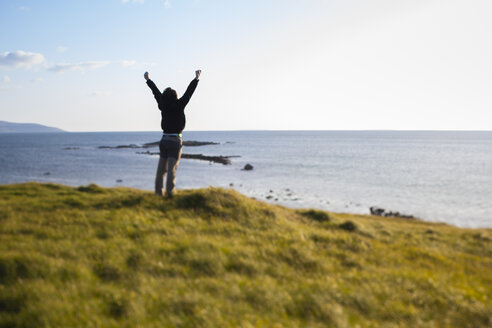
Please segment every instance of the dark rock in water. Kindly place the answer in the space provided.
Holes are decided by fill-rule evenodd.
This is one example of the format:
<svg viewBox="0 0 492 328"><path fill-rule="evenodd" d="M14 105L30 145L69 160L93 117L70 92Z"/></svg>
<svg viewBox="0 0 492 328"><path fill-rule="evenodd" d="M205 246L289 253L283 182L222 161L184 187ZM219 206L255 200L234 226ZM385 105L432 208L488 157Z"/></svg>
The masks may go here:
<svg viewBox="0 0 492 328"><path fill-rule="evenodd" d="M124 181L121 179L117 179L116 181L117 183L121 183Z"/></svg>
<svg viewBox="0 0 492 328"><path fill-rule="evenodd" d="M221 143L215 142L211 142L193 141L183 141L183 146L198 146L213 145L217 145Z"/></svg>
<svg viewBox="0 0 492 328"><path fill-rule="evenodd" d="M268 195L267 197L266 195L266 199L270 200L271 199L274 197L272 195Z"/></svg>
<svg viewBox="0 0 492 328"><path fill-rule="evenodd" d="M134 144L127 145L109 146L99 146L98 149L130 149L145 148L158 147L161 141L158 141L154 142L146 143L141 146ZM217 142L213 142L191 141L183 141L183 146L199 146L212 145L216 145L221 144ZM72 149L75 147L68 147Z"/></svg>
<svg viewBox="0 0 492 328"><path fill-rule="evenodd" d="M230 183L229 186L229 187L233 187L234 185L234 183Z"/></svg>
<svg viewBox="0 0 492 328"><path fill-rule="evenodd" d="M205 160L211 162L219 163L225 165L229 165L232 163L231 162L229 158L235 157L239 157L237 156L208 156L200 154L183 154L182 153L181 158L190 159ZM137 152L137 154L154 155L160 155L160 153L158 152L153 152L148 151L144 152Z"/></svg>
<svg viewBox="0 0 492 328"><path fill-rule="evenodd" d="M212 145L216 145L221 144L217 142L213 142L205 141L207 142L201 141L183 141L183 146L199 146ZM146 143L141 147L144 148L148 148L155 147L159 146L160 141L155 142Z"/></svg>
<svg viewBox="0 0 492 328"><path fill-rule="evenodd" d="M48 176L52 173L48 172L45 172L44 175L46 176Z"/></svg>
<svg viewBox="0 0 492 328"><path fill-rule="evenodd" d="M63 150L77 150L81 148L78 147L67 147L63 148Z"/></svg>
<svg viewBox="0 0 492 328"><path fill-rule="evenodd" d="M374 207L370 207L370 211L371 215L382 216L384 215L385 211L384 209L376 207L372 206Z"/></svg>
<svg viewBox="0 0 492 328"><path fill-rule="evenodd" d="M412 215L400 214L402 213L397 212L395 213L392 212L388 213L387 217L393 217L405 219L414 219L416 218Z"/></svg>
<svg viewBox="0 0 492 328"><path fill-rule="evenodd" d="M228 158L235 157L237 156L208 156L200 154L182 154L181 158L195 159L202 160L206 160L210 162L220 163L221 164L226 165L230 165L231 163L230 159Z"/></svg>
<svg viewBox="0 0 492 328"><path fill-rule="evenodd" d="M119 145L115 147L111 146L99 146L98 149L130 149L141 148L141 147L135 144L132 144L128 145Z"/></svg>
<svg viewBox="0 0 492 328"><path fill-rule="evenodd" d="M245 171L253 170L253 166L252 165L248 163L248 164L245 165L242 170L247 170Z"/></svg>
<svg viewBox="0 0 492 328"><path fill-rule="evenodd" d="M157 142L146 143L143 145L143 149L144 148L156 147L159 146L160 142L161 141L155 141Z"/></svg>
<svg viewBox="0 0 492 328"><path fill-rule="evenodd" d="M160 155L160 152L154 152L146 151L144 152L137 152L137 154L152 155Z"/></svg>
<svg viewBox="0 0 492 328"><path fill-rule="evenodd" d="M210 156L199 154L183 154L182 153L181 158L189 159L193 159L209 161L210 163L214 162L215 163L219 163L224 165L228 165L232 164L230 158L239 157L241 156ZM154 152L147 151L143 152L137 152L137 154L152 155L160 155L160 153L158 152Z"/></svg>
<svg viewBox="0 0 492 328"><path fill-rule="evenodd" d="M415 217L411 215L409 215L403 214L399 212L395 212L391 211L387 212L385 209L373 206L374 207L370 207L370 211L371 215L387 217L391 217L407 219L415 219Z"/></svg>

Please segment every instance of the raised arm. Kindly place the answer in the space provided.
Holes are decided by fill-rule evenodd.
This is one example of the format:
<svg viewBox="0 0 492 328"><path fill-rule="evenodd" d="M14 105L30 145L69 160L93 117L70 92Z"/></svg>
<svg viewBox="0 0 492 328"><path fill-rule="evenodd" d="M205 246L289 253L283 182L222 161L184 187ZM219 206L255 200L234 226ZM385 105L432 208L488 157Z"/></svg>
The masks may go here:
<svg viewBox="0 0 492 328"><path fill-rule="evenodd" d="M182 97L180 98L180 102L182 102L183 106L186 106L194 92L198 84L200 75L201 75L201 70L198 70L194 73L196 74L195 78L191 81L186 91Z"/></svg>
<svg viewBox="0 0 492 328"><path fill-rule="evenodd" d="M161 93L155 84L149 77L149 73L147 72L145 72L144 77L146 80L146 82L149 87L152 91L155 98L158 103L160 103L162 95Z"/></svg>

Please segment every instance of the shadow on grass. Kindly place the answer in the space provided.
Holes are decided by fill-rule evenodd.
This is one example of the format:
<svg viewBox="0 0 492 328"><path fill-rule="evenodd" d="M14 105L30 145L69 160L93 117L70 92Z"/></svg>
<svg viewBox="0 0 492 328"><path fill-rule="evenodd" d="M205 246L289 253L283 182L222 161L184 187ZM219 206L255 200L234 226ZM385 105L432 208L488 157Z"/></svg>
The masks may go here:
<svg viewBox="0 0 492 328"><path fill-rule="evenodd" d="M318 222L328 222L332 220L332 219L329 214L323 211L311 209L309 210L299 210L298 213L305 217Z"/></svg>
<svg viewBox="0 0 492 328"><path fill-rule="evenodd" d="M48 265L39 260L26 257L18 256L13 257L11 256L2 256L0 259L0 284L8 284L16 282L19 279L29 279L42 278L46 276L48 269Z"/></svg>
<svg viewBox="0 0 492 328"><path fill-rule="evenodd" d="M93 270L96 276L98 276L102 281L107 282L116 282L121 280L122 278L122 274L118 268L109 264L103 263L99 263L99 264L95 266Z"/></svg>
<svg viewBox="0 0 492 328"><path fill-rule="evenodd" d="M351 221L347 221L339 225L339 228L346 231L351 232L357 231L358 229L356 224Z"/></svg>
<svg viewBox="0 0 492 328"><path fill-rule="evenodd" d="M206 210L210 210L211 208L207 201L207 197L205 197L205 195L197 193L190 193L192 194L183 195L176 199L176 203L178 207L179 208L183 209Z"/></svg>

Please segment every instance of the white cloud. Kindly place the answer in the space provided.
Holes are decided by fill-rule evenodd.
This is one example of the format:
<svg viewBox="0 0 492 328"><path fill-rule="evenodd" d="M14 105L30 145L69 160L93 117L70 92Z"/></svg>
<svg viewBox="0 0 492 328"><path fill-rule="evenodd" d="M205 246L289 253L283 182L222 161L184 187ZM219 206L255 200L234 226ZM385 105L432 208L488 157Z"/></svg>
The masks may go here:
<svg viewBox="0 0 492 328"><path fill-rule="evenodd" d="M0 54L0 66L11 68L20 68L29 69L35 66L43 64L45 61L45 57L39 53L27 52L20 50L13 52L4 52Z"/></svg>
<svg viewBox="0 0 492 328"><path fill-rule="evenodd" d="M128 2L135 3L144 3L144 0L122 0L122 3L130 3Z"/></svg>
<svg viewBox="0 0 492 328"><path fill-rule="evenodd" d="M165 0L164 5L164 7L168 9L172 7L172 5L170 1L171 0Z"/></svg>
<svg viewBox="0 0 492 328"><path fill-rule="evenodd" d="M2 82L7 83L11 81L10 77L6 75L4 77L3 75Z"/></svg>
<svg viewBox="0 0 492 328"><path fill-rule="evenodd" d="M21 11L25 11L29 9L29 7L25 6L21 6L17 8Z"/></svg>
<svg viewBox="0 0 492 328"><path fill-rule="evenodd" d="M99 69L113 63L118 63L125 67L131 67L137 64L136 60L110 61L90 61L79 63L48 63L43 55L39 53L27 52L21 50L13 52L6 52L0 53L0 68L3 67L13 69L17 69L21 68L28 69L41 65L49 71L59 73L79 70L79 71ZM63 46L58 46L56 51L61 52L67 51L65 50L69 49ZM7 79L11 80L8 76L4 76L2 80L4 83Z"/></svg>
<svg viewBox="0 0 492 328"><path fill-rule="evenodd" d="M87 62L79 64L82 67L80 68L94 69L101 68L111 63L109 62L111 61L91 61Z"/></svg>
<svg viewBox="0 0 492 328"><path fill-rule="evenodd" d="M90 93L87 95L93 97L110 96L113 93L105 91L104 91L94 91Z"/></svg>
<svg viewBox="0 0 492 328"><path fill-rule="evenodd" d="M124 60L120 62L123 67L129 67L134 66L137 62L134 60Z"/></svg>
<svg viewBox="0 0 492 328"><path fill-rule="evenodd" d="M50 70L48 71L59 73L76 70L80 70L82 71L86 69L96 69L101 68L110 64L110 61L90 61L88 62L81 63L75 64L65 63L57 64L47 69Z"/></svg>
<svg viewBox="0 0 492 328"><path fill-rule="evenodd" d="M44 82L44 79L42 78L38 78L40 77L29 80L33 83L40 83Z"/></svg>

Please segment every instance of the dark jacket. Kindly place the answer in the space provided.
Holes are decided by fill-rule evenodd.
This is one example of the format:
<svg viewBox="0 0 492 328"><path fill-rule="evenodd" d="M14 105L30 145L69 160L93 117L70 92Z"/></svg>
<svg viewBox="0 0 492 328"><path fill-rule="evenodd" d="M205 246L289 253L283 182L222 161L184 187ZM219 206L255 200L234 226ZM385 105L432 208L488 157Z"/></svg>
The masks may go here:
<svg viewBox="0 0 492 328"><path fill-rule="evenodd" d="M174 133L179 134L185 129L186 120L184 110L195 90L198 83L197 79L192 80L183 96L181 98L172 100L165 99L153 81L148 78L147 84L152 91L161 112L161 127L164 133Z"/></svg>

